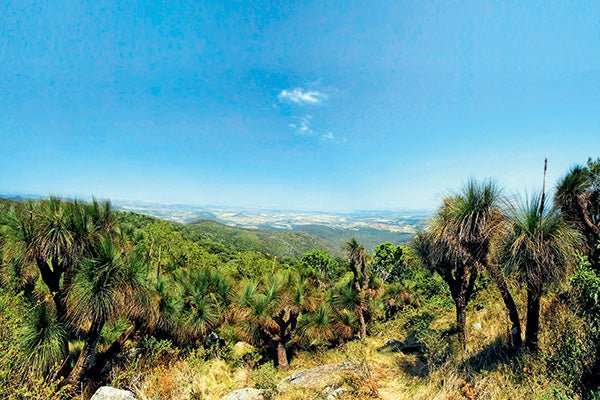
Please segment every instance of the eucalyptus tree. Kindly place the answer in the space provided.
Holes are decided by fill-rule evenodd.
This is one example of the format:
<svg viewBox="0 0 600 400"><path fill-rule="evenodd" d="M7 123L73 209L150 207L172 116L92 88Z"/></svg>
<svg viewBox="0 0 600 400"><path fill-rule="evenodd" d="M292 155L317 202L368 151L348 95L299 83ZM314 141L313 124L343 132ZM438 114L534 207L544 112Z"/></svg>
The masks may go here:
<svg viewBox="0 0 600 400"><path fill-rule="evenodd" d="M403 250L402 246L396 246L390 242L384 242L375 248L373 256L373 267L384 282L389 282L399 278L403 267Z"/></svg>
<svg viewBox="0 0 600 400"><path fill-rule="evenodd" d="M329 254L321 250L314 250L304 254L299 261L297 269L300 274L307 278L322 289L325 289L331 286L335 279L339 277L340 268L337 262L329 256Z"/></svg>
<svg viewBox="0 0 600 400"><path fill-rule="evenodd" d="M256 343L267 343L275 348L277 365L282 368L288 368L287 344L295 338L298 330L298 323L303 313L315 311L319 299L311 293L311 287L295 271L283 271L278 273L265 275L259 282L253 281L248 281L243 284L232 310L233 315L242 334L249 340Z"/></svg>
<svg viewBox="0 0 600 400"><path fill-rule="evenodd" d="M580 234L567 223L557 209L545 208L543 196L534 196L520 206L514 209L510 216L510 228L504 238L501 250L502 262L508 270L513 271L526 286L527 298L526 347L535 352L538 348L538 337L540 321L540 304L542 296L549 285L562 280L573 263L577 247L581 238Z"/></svg>
<svg viewBox="0 0 600 400"><path fill-rule="evenodd" d="M600 269L600 159L595 160L589 159L585 166L575 166L563 177L558 182L554 199L555 206L560 209L564 217L568 222L581 231L585 239L586 251L589 261L596 269Z"/></svg>

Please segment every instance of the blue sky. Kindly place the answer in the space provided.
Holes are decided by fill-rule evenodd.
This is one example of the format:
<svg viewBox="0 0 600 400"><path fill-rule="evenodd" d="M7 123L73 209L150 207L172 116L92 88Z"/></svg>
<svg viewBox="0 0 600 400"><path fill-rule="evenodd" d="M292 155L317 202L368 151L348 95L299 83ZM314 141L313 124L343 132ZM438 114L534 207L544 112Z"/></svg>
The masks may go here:
<svg viewBox="0 0 600 400"><path fill-rule="evenodd" d="M0 192L54 194L183 203L330 210L369 209L421 209L434 207L442 194L457 187L469 177L495 177L509 192L540 187L544 154L549 156L549 181L554 182L571 165L600 155L600 5L595 1L511 2L344 1L334 2L146 1L34 2L19 0L0 3Z"/></svg>

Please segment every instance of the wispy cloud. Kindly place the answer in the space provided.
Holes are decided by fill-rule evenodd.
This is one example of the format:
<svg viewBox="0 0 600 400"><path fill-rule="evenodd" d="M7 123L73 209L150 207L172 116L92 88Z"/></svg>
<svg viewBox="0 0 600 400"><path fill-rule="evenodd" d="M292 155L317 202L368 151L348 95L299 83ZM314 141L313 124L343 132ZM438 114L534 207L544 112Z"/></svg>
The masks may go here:
<svg viewBox="0 0 600 400"><path fill-rule="evenodd" d="M331 141L335 140L335 135L331 132L329 131L325 133L320 137L324 140Z"/></svg>
<svg viewBox="0 0 600 400"><path fill-rule="evenodd" d="M295 117L296 122L288 124L292 128L298 133L304 135L310 135L314 133L311 123L312 115L306 115L304 116L299 116Z"/></svg>
<svg viewBox="0 0 600 400"><path fill-rule="evenodd" d="M279 94L278 97L280 101L291 102L300 105L314 104L318 104L322 102L327 99L327 95L325 93L315 90L306 90L302 88L298 87L298 88L282 90Z"/></svg>

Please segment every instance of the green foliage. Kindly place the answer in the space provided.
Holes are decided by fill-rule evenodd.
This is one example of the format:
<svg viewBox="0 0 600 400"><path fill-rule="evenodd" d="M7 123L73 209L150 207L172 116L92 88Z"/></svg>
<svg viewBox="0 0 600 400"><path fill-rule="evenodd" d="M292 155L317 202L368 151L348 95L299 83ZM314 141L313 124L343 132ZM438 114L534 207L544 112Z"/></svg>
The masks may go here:
<svg viewBox="0 0 600 400"><path fill-rule="evenodd" d="M575 271L569 278L570 289L569 293L571 309L575 312L580 319L579 326L573 327L574 337L580 341L572 352L563 350L562 355L571 355L577 360L573 363L579 366L582 375L574 377L569 381L578 382L584 395L600 389L600 272L591 266L586 256L578 254L578 262ZM560 348L557 353L561 354Z"/></svg>
<svg viewBox="0 0 600 400"><path fill-rule="evenodd" d="M23 348L28 355L27 362L28 368L38 375L41 376L49 371L51 367L62 362L66 356L65 349L63 344L67 337L67 331L65 326L57 319L52 305L45 301L42 301L35 305L28 314L25 324L25 331L22 337Z"/></svg>
<svg viewBox="0 0 600 400"><path fill-rule="evenodd" d="M569 281L571 288L571 293L578 312L591 326L595 330L600 331L600 274L592 268L586 256L579 253L578 258L577 266L573 274L569 276Z"/></svg>
<svg viewBox="0 0 600 400"><path fill-rule="evenodd" d="M260 277L268 271L273 271L277 265L277 261L269 258L263 254L253 251L245 251L238 254L225 265L225 269L236 279L256 279Z"/></svg>
<svg viewBox="0 0 600 400"><path fill-rule="evenodd" d="M403 251L404 247L400 246L394 246L394 244L390 242L386 242L377 246L374 251L373 258L373 267L384 282L395 281L402 278L404 274Z"/></svg>
<svg viewBox="0 0 600 400"><path fill-rule="evenodd" d="M330 257L327 253L321 250L314 250L304 254L298 263L297 268L301 275L316 282L321 285L326 287L330 286L332 282L339 278L342 272L342 268L338 262Z"/></svg>
<svg viewBox="0 0 600 400"><path fill-rule="evenodd" d="M277 370L274 365L272 361L268 361L252 371L251 377L255 387L259 389L264 389L270 391L275 391L277 387L278 379L277 374Z"/></svg>
<svg viewBox="0 0 600 400"><path fill-rule="evenodd" d="M170 340L158 339L153 336L144 335L139 342L139 352L143 357L145 362L150 365L155 364L160 360L167 361L176 358L180 351L178 348L174 347L172 342Z"/></svg>
<svg viewBox="0 0 600 400"><path fill-rule="evenodd" d="M47 361L36 364L45 368L46 376L41 376L31 369L37 365L31 364L32 360L29 352L23 346L28 344L24 342L24 335L31 335L26 321L31 317L25 316L28 305L22 294L15 296L0 287L0 398L5 399L57 400L65 398L68 387L59 387L61 382L56 373L59 366L55 364L50 365L48 358L48 349L43 349L45 356L41 355L36 359ZM46 331L38 336L53 335Z"/></svg>
<svg viewBox="0 0 600 400"><path fill-rule="evenodd" d="M273 257L283 258L290 257L301 257L304 253L316 249L321 249L331 254L340 255L339 243L332 243L309 234L298 232L271 230L245 229L228 226L212 221L203 220L185 226L185 232L187 237L205 247L219 248L225 253L234 254L238 252L252 251L257 252Z"/></svg>
<svg viewBox="0 0 600 400"><path fill-rule="evenodd" d="M450 354L451 349L449 339L444 332L435 330L430 327L435 318L435 314L426 309L413 309L408 311L408 316L404 324L404 328L408 333L408 337L417 344L423 346L425 356L426 356L429 368L435 368L441 365L447 359Z"/></svg>
<svg viewBox="0 0 600 400"><path fill-rule="evenodd" d="M448 286L440 276L431 274L429 271L423 269L419 269L409 277L403 280L403 284L407 291L419 301L419 299L427 299L428 302L434 302L443 307L453 307L453 303Z"/></svg>

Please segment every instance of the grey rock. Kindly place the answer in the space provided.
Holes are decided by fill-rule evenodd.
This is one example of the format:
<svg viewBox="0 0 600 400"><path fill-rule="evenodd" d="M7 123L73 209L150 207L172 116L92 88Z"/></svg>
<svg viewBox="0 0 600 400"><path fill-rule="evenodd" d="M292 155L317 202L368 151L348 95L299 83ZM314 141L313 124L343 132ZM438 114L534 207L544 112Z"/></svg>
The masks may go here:
<svg viewBox="0 0 600 400"><path fill-rule="evenodd" d="M262 389L250 388L242 388L229 393L220 400L264 400L265 396L266 390Z"/></svg>
<svg viewBox="0 0 600 400"><path fill-rule="evenodd" d="M102 386L93 395L90 400L136 400L136 399L133 393L127 390L123 390L108 386Z"/></svg>
<svg viewBox="0 0 600 400"><path fill-rule="evenodd" d="M290 386L319 389L329 386L335 388L333 389L340 387L342 383L342 375L344 372L353 370L354 366L350 363L346 362L341 363L327 364L312 368L298 371L283 379L278 386L278 390L283 391Z"/></svg>

